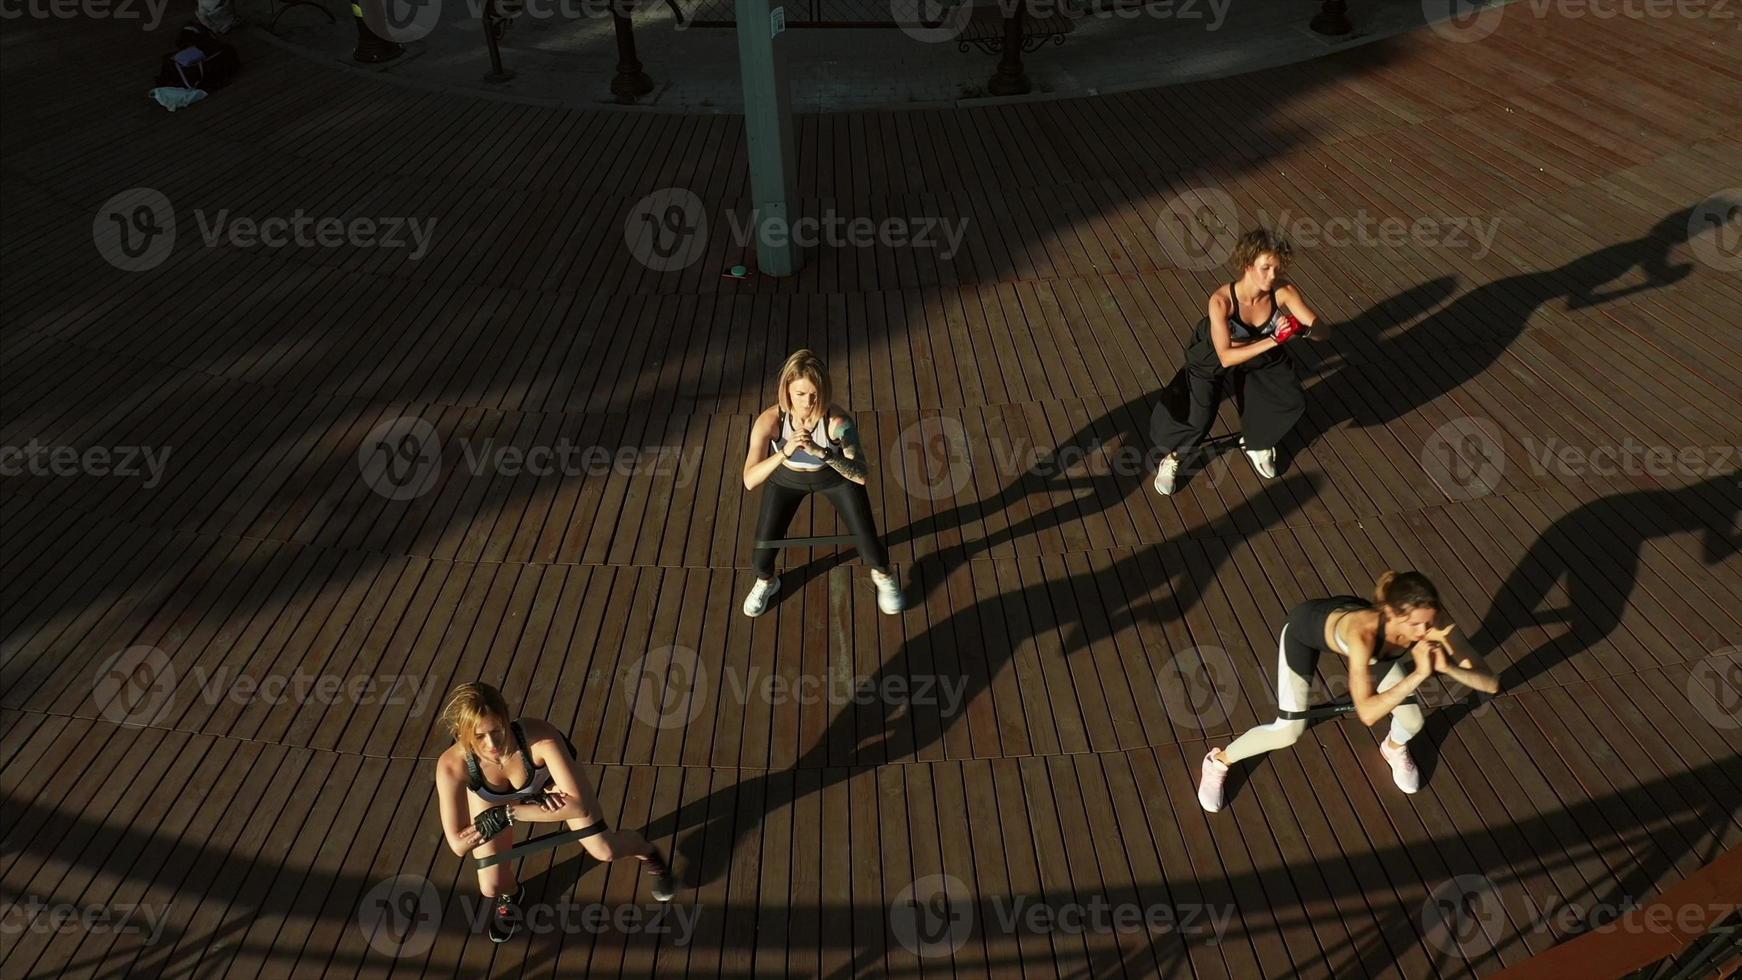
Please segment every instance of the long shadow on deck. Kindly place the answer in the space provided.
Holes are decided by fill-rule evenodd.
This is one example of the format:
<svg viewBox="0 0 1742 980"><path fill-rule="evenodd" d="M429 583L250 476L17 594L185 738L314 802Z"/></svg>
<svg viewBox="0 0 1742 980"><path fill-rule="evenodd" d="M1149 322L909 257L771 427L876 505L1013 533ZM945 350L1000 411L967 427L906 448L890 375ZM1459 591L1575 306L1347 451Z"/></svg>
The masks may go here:
<svg viewBox="0 0 1742 980"><path fill-rule="evenodd" d="M1418 875L1410 853L1419 846L1462 855L1473 841L1464 831L1343 857L1348 874L1321 875L1324 858L1253 873L1149 881L1095 891L1113 904L1188 910L1199 897L1236 913L1221 897L1277 890L1288 895L1307 881L1322 882L1300 904L1234 914L1229 931L1183 930L1122 940L1127 949L1090 948L1086 956L1096 975L1165 972L1195 955L1217 957L1216 945L1302 930L1317 916L1336 913L1329 903L1340 897L1368 897L1376 909L1371 929L1354 934L1354 948L1326 952L1325 965L1334 976L1384 973L1409 947L1439 960L1442 970L1489 969L1529 931L1555 922L1549 907L1533 920L1531 900L1553 875L1579 877L1591 863L1627 869L1620 877L1600 874L1585 889L1558 897L1576 908L1650 897L1651 886L1679 866L1695 869L1712 861L1737 834L1735 811L1712 796L1685 792L1688 787L1723 784L1732 760L1719 760L1523 819L1500 818L1485 824L1483 846L1496 847L1509 863L1505 869L1453 863L1446 871L1485 879L1490 904L1462 922L1443 923L1438 910L1483 900L1479 893ZM279 858L243 858L226 848L141 825L118 828L87 816L64 814L45 804L21 803L11 809L18 822L48 830L5 843L13 869L46 861L144 886L127 872L137 855L150 854L167 867L214 872L191 879L175 899L220 911L225 925L199 934L168 928L148 947L128 931L75 933L82 941L58 970L67 975L113 963L96 976L184 975L221 967L240 951L280 971L384 970L395 960L368 949L357 916L367 893L402 869L368 865L369 846L362 846L362 862L339 871L282 865ZM442 857L436 888L441 908L416 910L436 915L450 961L419 953L398 966L448 976L464 962L495 976L549 975L562 946L586 946L588 935L551 936L494 950L467 920L466 896L475 896L475 883L461 862ZM883 949L899 949L885 902L700 910L727 918L706 928L728 954L755 950L759 915L849 924L876 923L874 935L819 928L815 948L854 951L860 977L884 972ZM333 949L292 950L244 939L257 922L277 920L303 931L325 922ZM973 893L961 904L976 923L969 944L957 956L966 971L989 962L980 942L998 939L988 904L997 896ZM1645 815L1607 839L1546 851L1538 845L1570 826L1604 826L1618 813ZM536 900L555 901L570 888L587 863L572 857L530 884ZM43 930L21 929L9 962L27 974L52 942ZM1062 906L1088 901L1086 893L1044 889L1029 896L1035 902ZM46 889L28 891L49 903L91 904L105 897ZM651 946L659 937L629 935L622 940ZM289 875L297 888L267 887ZM738 787L749 793L761 788L753 779ZM275 832L304 834L301 827L277 827ZM1315 954L1297 962L1304 969L1319 960ZM722 802L729 813L736 802L729 793Z"/></svg>

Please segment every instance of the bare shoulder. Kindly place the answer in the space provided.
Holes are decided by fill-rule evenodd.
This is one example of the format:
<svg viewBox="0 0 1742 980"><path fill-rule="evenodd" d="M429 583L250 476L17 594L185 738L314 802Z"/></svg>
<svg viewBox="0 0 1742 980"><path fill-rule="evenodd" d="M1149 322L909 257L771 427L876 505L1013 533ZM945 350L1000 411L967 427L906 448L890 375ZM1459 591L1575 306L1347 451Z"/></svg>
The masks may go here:
<svg viewBox="0 0 1742 980"><path fill-rule="evenodd" d="M1232 310L1231 300L1224 289L1218 288L1211 293L1208 300L1207 311L1212 314L1218 313L1227 314Z"/></svg>
<svg viewBox="0 0 1742 980"><path fill-rule="evenodd" d="M444 782L460 782L464 781L465 763L465 750L460 744L455 743L439 756L436 765L436 774L438 785Z"/></svg>
<svg viewBox="0 0 1742 980"><path fill-rule="evenodd" d="M1302 293L1298 287L1291 283L1285 283L1277 287L1275 291L1277 298L1283 302L1294 301L1299 301L1304 298Z"/></svg>
<svg viewBox="0 0 1742 980"><path fill-rule="evenodd" d="M758 441L764 436L773 432L778 424L780 409L777 404L769 407L757 416L753 423L751 433L752 439Z"/></svg>
<svg viewBox="0 0 1742 980"><path fill-rule="evenodd" d="M838 405L831 404L828 409L828 414L830 422L830 433L832 437L841 434L854 426L853 417L844 409Z"/></svg>

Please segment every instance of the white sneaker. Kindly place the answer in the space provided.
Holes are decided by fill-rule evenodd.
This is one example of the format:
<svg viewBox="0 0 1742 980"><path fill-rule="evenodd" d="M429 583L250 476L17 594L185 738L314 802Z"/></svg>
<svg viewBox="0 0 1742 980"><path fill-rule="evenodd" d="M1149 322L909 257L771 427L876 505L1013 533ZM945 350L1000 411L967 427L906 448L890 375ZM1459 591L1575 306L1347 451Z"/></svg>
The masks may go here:
<svg viewBox="0 0 1742 980"><path fill-rule="evenodd" d="M1163 495L1169 495L1174 492L1181 463L1179 455L1175 453L1167 456L1159 463L1153 486L1157 493Z"/></svg>
<svg viewBox="0 0 1742 980"><path fill-rule="evenodd" d="M1218 812L1224 804L1224 785L1230 768L1227 764L1217 761L1215 757L1219 749L1211 749L1203 760L1200 783L1198 790L1198 800L1205 811L1212 813Z"/></svg>
<svg viewBox="0 0 1742 980"><path fill-rule="evenodd" d="M1388 737L1381 745L1381 754L1390 765L1395 784L1406 794L1414 794L1420 789L1420 774L1409 752L1407 745L1403 745L1394 750L1390 748L1390 741Z"/></svg>
<svg viewBox="0 0 1742 980"><path fill-rule="evenodd" d="M1276 475L1276 452L1274 448L1263 450L1244 449L1244 439L1241 444L1247 457L1260 477L1266 479L1274 479Z"/></svg>
<svg viewBox="0 0 1742 980"><path fill-rule="evenodd" d="M898 579L893 575L873 570L871 574L877 590L877 599L879 608L883 613L892 615L901 612L905 606Z"/></svg>
<svg viewBox="0 0 1742 980"><path fill-rule="evenodd" d="M754 583L743 604L743 613L750 617L757 617L766 612L779 588L779 578L777 577L766 581L759 579Z"/></svg>

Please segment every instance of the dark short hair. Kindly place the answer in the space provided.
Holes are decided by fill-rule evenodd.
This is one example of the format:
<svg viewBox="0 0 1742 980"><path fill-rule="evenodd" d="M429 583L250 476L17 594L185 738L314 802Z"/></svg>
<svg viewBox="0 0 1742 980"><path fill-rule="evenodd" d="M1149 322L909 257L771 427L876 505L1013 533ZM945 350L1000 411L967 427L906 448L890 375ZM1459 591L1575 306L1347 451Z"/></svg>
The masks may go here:
<svg viewBox="0 0 1742 980"><path fill-rule="evenodd" d="M1236 274L1241 274L1264 254L1273 254L1284 267L1292 256L1292 246L1287 240L1263 228L1256 228L1243 233L1237 241L1231 255L1231 267Z"/></svg>
<svg viewBox="0 0 1742 980"><path fill-rule="evenodd" d="M1399 572L1387 570L1379 578L1375 588L1374 598L1376 602L1406 613L1419 608L1440 609L1440 600L1436 588L1426 576L1416 571Z"/></svg>

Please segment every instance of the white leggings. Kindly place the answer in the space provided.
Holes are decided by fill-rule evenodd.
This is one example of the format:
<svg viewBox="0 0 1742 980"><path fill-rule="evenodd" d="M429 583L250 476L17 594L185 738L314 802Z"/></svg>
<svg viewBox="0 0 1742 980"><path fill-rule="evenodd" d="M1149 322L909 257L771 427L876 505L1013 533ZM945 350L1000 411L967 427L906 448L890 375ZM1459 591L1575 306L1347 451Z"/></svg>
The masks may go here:
<svg viewBox="0 0 1742 980"><path fill-rule="evenodd" d="M1279 718L1275 721L1249 729L1222 751L1224 762L1231 764L1240 760L1292 745L1307 728L1307 720ZM1312 676L1304 676L1291 666L1288 655L1288 626L1285 625L1279 638L1278 703L1283 711L1300 712L1308 710ZM1390 740L1397 744L1406 743L1423 728L1424 714L1418 705L1404 703L1391 712ZM1404 679L1408 673L1407 659L1396 660L1379 683L1376 690L1383 692Z"/></svg>

